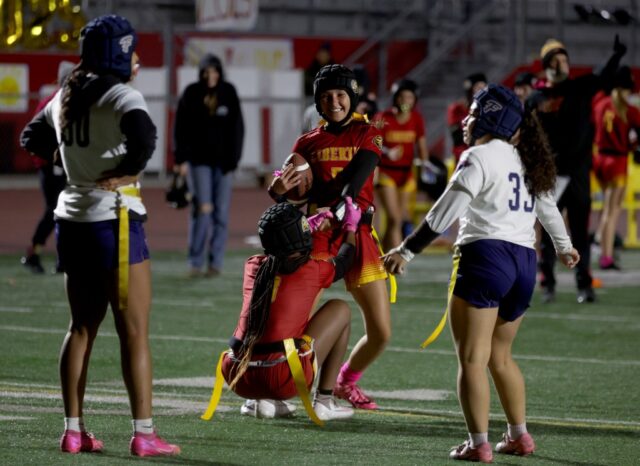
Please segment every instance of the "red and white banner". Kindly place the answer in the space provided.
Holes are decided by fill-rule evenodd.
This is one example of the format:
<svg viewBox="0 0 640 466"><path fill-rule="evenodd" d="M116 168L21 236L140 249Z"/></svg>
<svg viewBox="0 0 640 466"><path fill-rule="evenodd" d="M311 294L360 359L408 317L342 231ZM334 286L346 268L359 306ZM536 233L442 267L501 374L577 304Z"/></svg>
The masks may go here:
<svg viewBox="0 0 640 466"><path fill-rule="evenodd" d="M196 0L196 27L201 30L218 31L244 31L253 29L257 21L259 8L258 4L258 0Z"/></svg>

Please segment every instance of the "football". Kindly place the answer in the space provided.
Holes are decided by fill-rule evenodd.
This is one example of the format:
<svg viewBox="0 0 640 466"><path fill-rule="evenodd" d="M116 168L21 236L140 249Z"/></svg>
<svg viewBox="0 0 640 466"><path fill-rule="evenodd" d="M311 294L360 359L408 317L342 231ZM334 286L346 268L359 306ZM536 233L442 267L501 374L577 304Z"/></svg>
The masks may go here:
<svg viewBox="0 0 640 466"><path fill-rule="evenodd" d="M282 166L283 170L289 165L293 164L296 171L302 177L300 184L294 187L284 195L287 199L287 201L295 205L299 205L305 203L308 198L308 194L312 186L313 176L311 168L307 161L299 153L292 153L287 157Z"/></svg>

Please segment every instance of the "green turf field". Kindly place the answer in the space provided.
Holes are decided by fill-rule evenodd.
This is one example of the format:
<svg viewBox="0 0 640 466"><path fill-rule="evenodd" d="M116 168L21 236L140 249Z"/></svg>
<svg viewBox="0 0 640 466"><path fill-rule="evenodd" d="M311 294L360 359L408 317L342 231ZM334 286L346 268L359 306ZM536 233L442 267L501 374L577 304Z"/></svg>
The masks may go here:
<svg viewBox="0 0 640 466"><path fill-rule="evenodd" d="M376 412L358 412L352 420L332 422L320 429L310 422L299 405L298 417L286 420L260 420L239 416L240 398L225 391L219 409L211 423L199 419L209 399L215 361L234 328L240 304L242 262L249 251L229 253L223 276L213 279L187 280L183 254L154 253L154 302L151 325L154 366L154 406L156 426L164 437L181 445L183 454L172 459L138 460L127 455L130 425L126 393L120 376L118 346L111 317L106 318L92 355L85 411L86 425L106 442L104 454L71 456L58 453L57 442L62 430L62 404L58 387L57 356L69 317L61 276L32 276L19 265L19 256L0 256L0 464L145 464L343 464L392 465L457 464L448 460L448 449L462 441L467 433L455 396L456 363L448 327L430 348L421 352L419 344L439 321L444 306L450 265L447 254L430 254L413 261L408 275L399 280L399 301L392 306L394 333L389 348L364 376L362 386L373 394L382 408ZM537 442L539 450L530 458L495 456L495 464L560 465L640 465L640 251L623 253L622 262L627 272L598 274L606 283L596 304L576 305L572 275L562 271L557 302L543 307L537 294L514 348L528 385L528 425ZM498 441L505 426L494 392L490 441ZM352 343L362 335L362 322L353 304ZM324 295L349 299L340 283Z"/></svg>

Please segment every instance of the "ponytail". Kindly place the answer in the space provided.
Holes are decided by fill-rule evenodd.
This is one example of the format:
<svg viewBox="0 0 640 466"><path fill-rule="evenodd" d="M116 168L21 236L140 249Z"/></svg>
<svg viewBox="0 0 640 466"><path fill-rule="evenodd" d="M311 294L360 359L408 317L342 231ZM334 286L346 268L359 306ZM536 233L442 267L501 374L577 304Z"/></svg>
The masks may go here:
<svg viewBox="0 0 640 466"><path fill-rule="evenodd" d="M237 356L240 358L235 376L229 385L232 389L242 377L249 366L255 345L259 342L265 332L270 313L270 307L272 299L276 275L281 265L282 259L273 255L268 255L266 259L260 266L257 272L247 318L246 329L242 346L240 352Z"/></svg>
<svg viewBox="0 0 640 466"><path fill-rule="evenodd" d="M553 155L550 148L547 138L538 119L536 110L526 110L520 128L519 142L516 146L522 163L524 167L525 177L527 186L532 195L535 196L552 191L555 187L556 169Z"/></svg>
<svg viewBox="0 0 640 466"><path fill-rule="evenodd" d="M82 86L86 80L87 76L87 71L76 66L65 81L62 90L61 99L60 126L63 133L72 122L77 118L79 113L76 96L77 92Z"/></svg>

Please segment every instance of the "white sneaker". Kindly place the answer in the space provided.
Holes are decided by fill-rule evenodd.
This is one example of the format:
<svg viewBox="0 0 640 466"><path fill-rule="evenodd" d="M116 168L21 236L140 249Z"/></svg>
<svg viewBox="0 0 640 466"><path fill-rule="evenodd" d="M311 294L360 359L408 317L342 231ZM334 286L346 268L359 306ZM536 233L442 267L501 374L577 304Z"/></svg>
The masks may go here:
<svg viewBox="0 0 640 466"><path fill-rule="evenodd" d="M264 399L259 400L247 399L241 407L240 411L242 415L250 416L260 418L277 418L292 417L296 410L296 406L293 404L285 401Z"/></svg>
<svg viewBox="0 0 640 466"><path fill-rule="evenodd" d="M313 405L315 411L319 419L325 421L339 419L346 419L352 417L355 411L350 407L339 406L336 402L333 396L327 395L316 395Z"/></svg>

